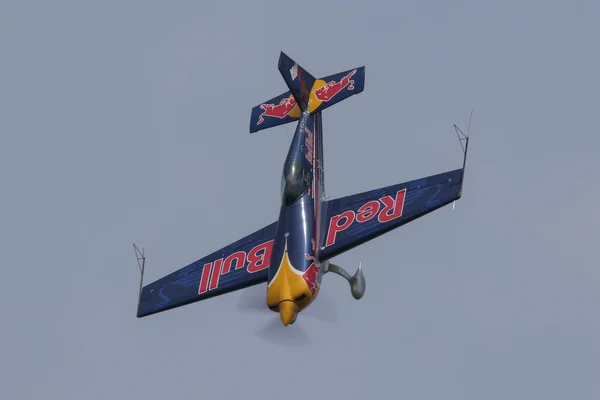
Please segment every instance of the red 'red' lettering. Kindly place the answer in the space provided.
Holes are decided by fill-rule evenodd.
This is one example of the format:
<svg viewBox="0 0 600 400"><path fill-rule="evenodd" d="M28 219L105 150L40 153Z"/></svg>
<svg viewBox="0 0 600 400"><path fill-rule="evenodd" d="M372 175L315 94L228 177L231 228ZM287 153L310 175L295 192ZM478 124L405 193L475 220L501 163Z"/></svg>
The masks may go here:
<svg viewBox="0 0 600 400"><path fill-rule="evenodd" d="M352 210L349 210L331 218L327 235L326 246L330 246L335 243L336 234L346 229L354 222L355 214ZM342 225L339 224L340 220L346 218Z"/></svg>
<svg viewBox="0 0 600 400"><path fill-rule="evenodd" d="M269 267L273 242L273 240L269 241L256 246L247 254L247 259L249 263L246 270L250 273L254 273Z"/></svg>
<svg viewBox="0 0 600 400"><path fill-rule="evenodd" d="M246 253L242 251L238 251L230 255L224 260L222 269L220 274L223 275L229 273L233 262L236 261L235 268L236 270L241 268L244 266L246 258Z"/></svg>
<svg viewBox="0 0 600 400"><path fill-rule="evenodd" d="M379 222L383 223L388 222L401 216L402 216L405 197L406 189L401 189L403 190L398 191L395 199L388 195L379 200L384 204L384 207L379 214L378 217Z"/></svg>
<svg viewBox="0 0 600 400"><path fill-rule="evenodd" d="M203 268L198 293L199 295L207 292L210 275L212 264L213 263L208 263L203 266Z"/></svg>
<svg viewBox="0 0 600 400"><path fill-rule="evenodd" d="M213 290L217 288L218 288L219 280L221 273L221 271L223 259L222 258L215 261L212 270L212 275L211 277L209 290Z"/></svg>
<svg viewBox="0 0 600 400"><path fill-rule="evenodd" d="M309 162L311 165L313 162L313 134L308 128L304 128L307 134L307 136L305 140L305 144L307 148L307 152L305 155L306 158Z"/></svg>
<svg viewBox="0 0 600 400"><path fill-rule="evenodd" d="M360 223L366 222L373 218L379 212L380 206L379 201L373 200L365 204L358 209L358 213L356 216L356 221Z"/></svg>
<svg viewBox="0 0 600 400"><path fill-rule="evenodd" d="M332 246L336 240L336 234L348 228L356 221L360 223L364 223L369 221L377 215L379 223L384 223L389 222L402 216L407 189L402 189L396 193L395 198L389 195L383 197L378 200L372 200L364 204L358 209L356 214L351 209L331 218L327 235L325 246ZM381 209L380 201L384 205ZM341 223L344 218L346 219Z"/></svg>

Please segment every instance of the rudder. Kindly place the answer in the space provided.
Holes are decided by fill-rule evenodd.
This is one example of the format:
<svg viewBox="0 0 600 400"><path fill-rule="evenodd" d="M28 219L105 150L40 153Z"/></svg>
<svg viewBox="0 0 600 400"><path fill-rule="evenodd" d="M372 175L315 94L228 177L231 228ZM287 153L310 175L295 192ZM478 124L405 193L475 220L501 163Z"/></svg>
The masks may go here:
<svg viewBox="0 0 600 400"><path fill-rule="evenodd" d="M308 109L313 87L316 79L297 63L284 53L281 52L278 64L278 68L283 78L301 110L303 111Z"/></svg>

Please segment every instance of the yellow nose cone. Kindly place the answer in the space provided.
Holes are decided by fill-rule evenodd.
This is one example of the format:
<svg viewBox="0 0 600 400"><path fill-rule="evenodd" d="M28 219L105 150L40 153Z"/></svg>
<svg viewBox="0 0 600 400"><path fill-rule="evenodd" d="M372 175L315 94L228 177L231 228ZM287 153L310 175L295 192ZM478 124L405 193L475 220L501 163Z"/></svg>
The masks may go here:
<svg viewBox="0 0 600 400"><path fill-rule="evenodd" d="M290 324L294 319L297 313L298 309L297 304L293 301L289 300L285 300L279 304L279 311L282 323L286 326Z"/></svg>

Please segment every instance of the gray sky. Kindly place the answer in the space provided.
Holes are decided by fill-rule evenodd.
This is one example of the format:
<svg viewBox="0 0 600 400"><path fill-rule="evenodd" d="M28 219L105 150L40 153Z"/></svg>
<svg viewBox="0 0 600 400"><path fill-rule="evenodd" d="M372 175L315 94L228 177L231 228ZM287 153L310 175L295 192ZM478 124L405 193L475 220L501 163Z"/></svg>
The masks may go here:
<svg viewBox="0 0 600 400"><path fill-rule="evenodd" d="M599 109L598 3L594 1L397 2L107 1L4 1L0 7L0 116L1 138L0 279L0 387L5 399L207 398L234 399L258 396L269 399L340 398L457 399L599 399L600 351L598 235ZM332 199L460 167L461 153L451 124L466 128L470 109L474 111L464 193L455 210L445 208L334 259L352 271L362 260L367 281L366 297L356 302L342 278L326 275L322 294L311 311L288 330L264 331L277 315L242 312L237 308L257 290L236 293L142 319L135 318L138 278L131 242L147 248L147 282L157 279L277 219L280 175L293 125L248 135L250 108L286 90L276 66L282 50L318 77L366 64L366 91L324 112L326 181Z"/></svg>

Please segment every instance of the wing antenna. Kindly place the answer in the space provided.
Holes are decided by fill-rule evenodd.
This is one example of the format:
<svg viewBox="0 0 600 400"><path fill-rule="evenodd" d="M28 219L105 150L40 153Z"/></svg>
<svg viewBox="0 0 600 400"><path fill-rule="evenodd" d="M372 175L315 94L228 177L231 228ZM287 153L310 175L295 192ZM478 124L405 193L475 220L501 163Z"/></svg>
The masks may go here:
<svg viewBox="0 0 600 400"><path fill-rule="evenodd" d="M140 250L134 243L133 245L137 260L139 269L141 274L140 281L138 300L138 307L139 307L143 285L143 280L145 265L145 253L143 248L140 252Z"/></svg>
<svg viewBox="0 0 600 400"><path fill-rule="evenodd" d="M460 188L459 193L459 198L462 194L462 187L465 170L466 164L467 155L469 138L470 129L473 110L472 110L470 115L468 127L467 134L464 134L462 130L455 124L454 125L455 131L464 154L462 171L461 178ZM464 140L464 145L462 144ZM454 204L453 207L454 210Z"/></svg>

